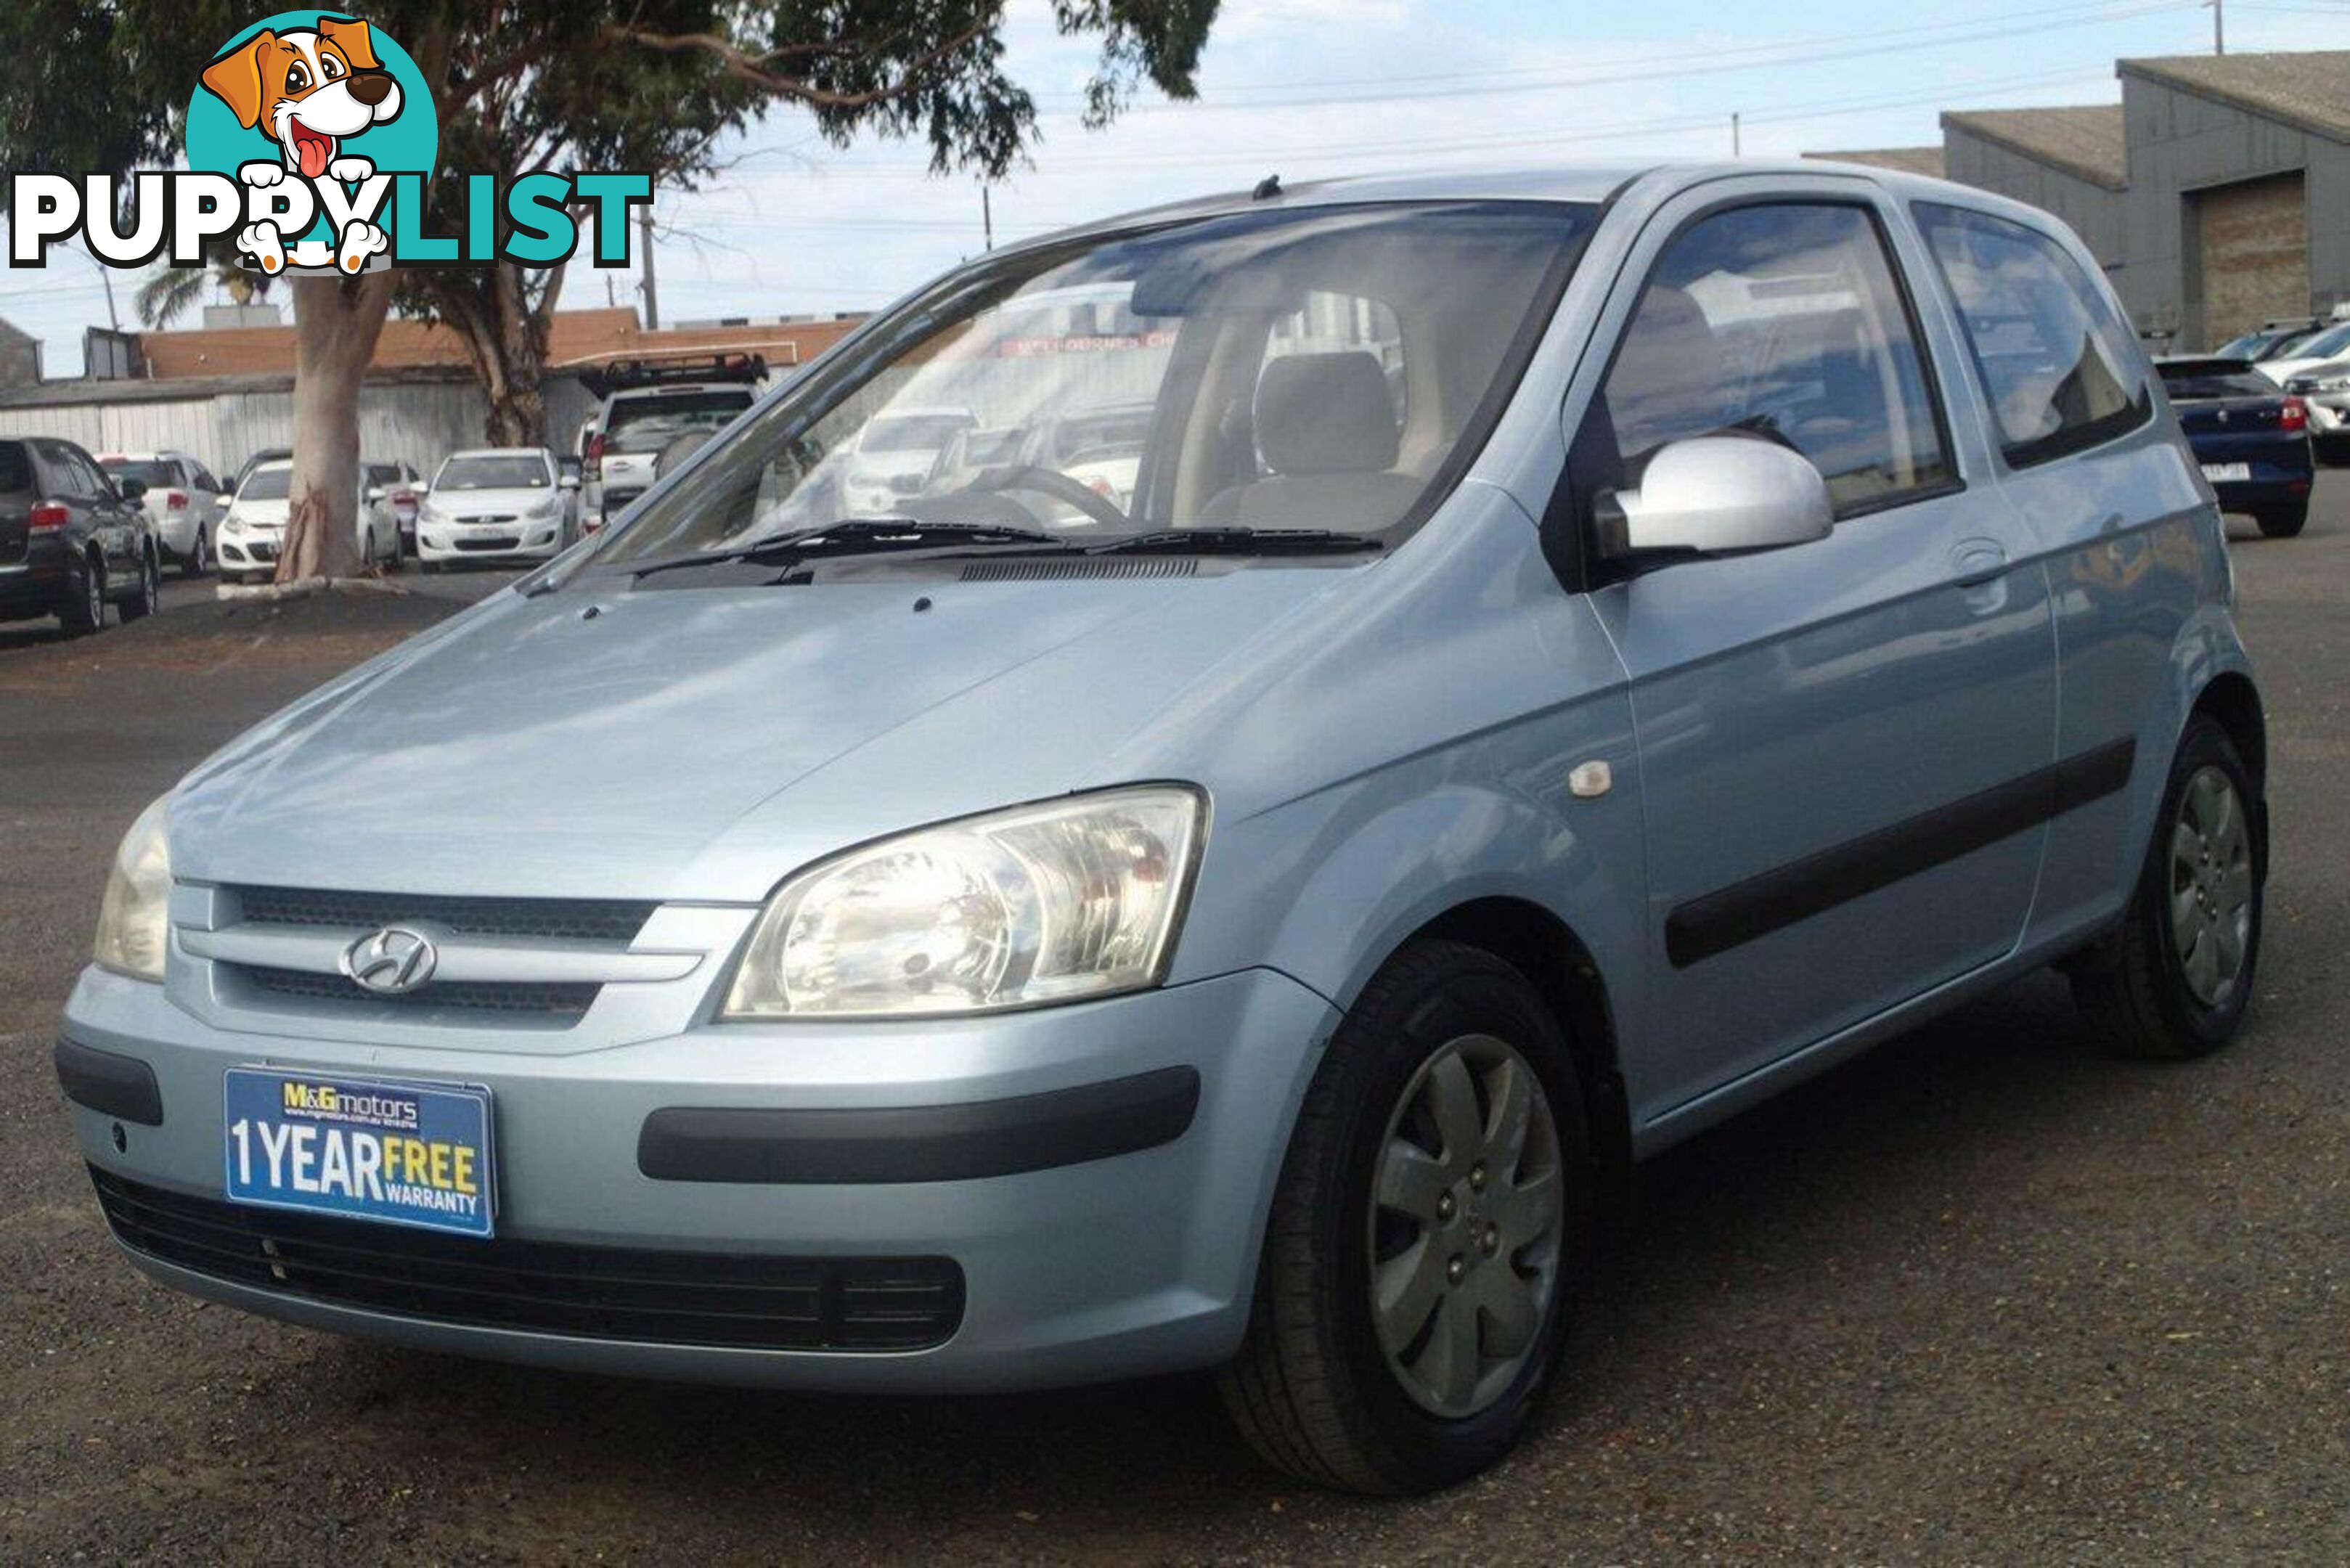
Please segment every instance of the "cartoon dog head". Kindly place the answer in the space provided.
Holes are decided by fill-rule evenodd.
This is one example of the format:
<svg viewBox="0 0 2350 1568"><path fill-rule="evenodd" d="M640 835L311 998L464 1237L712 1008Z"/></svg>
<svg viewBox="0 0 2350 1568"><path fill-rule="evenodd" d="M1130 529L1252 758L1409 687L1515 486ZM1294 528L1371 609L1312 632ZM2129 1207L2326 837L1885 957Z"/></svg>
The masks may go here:
<svg viewBox="0 0 2350 1568"><path fill-rule="evenodd" d="M325 176L343 140L396 117L403 105L401 90L374 56L369 25L363 21L321 16L316 29L264 30L208 67L202 75L203 85L229 105L244 127L262 129L280 144L287 167L312 180Z"/></svg>

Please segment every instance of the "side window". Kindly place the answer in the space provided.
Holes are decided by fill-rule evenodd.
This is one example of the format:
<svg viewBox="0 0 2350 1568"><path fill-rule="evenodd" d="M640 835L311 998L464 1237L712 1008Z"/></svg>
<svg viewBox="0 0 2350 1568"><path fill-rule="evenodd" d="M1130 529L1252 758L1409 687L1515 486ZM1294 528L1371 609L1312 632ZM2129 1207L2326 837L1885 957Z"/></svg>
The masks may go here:
<svg viewBox="0 0 2350 1568"><path fill-rule="evenodd" d="M1636 484L1648 458L1668 442L1711 434L1742 432L1789 446L1824 473L1838 516L1891 504L1945 484L1954 476L1914 325L1876 223L1865 209L1847 205L1773 203L1728 210L1700 220L1675 238L1655 265L1594 410L1610 421L1625 484Z"/></svg>
<svg viewBox="0 0 2350 1568"><path fill-rule="evenodd" d="M50 448L53 468L57 472L62 482L71 486L72 493L78 497L95 500L108 497L111 486L96 466L78 449L59 444Z"/></svg>
<svg viewBox="0 0 2350 1568"><path fill-rule="evenodd" d="M1965 209L1921 202L1916 216L1959 308L2006 457L2016 467L2093 445L2134 428L2151 415L2151 401L2135 367L2131 335L2100 290L2068 253L2051 238L2021 224Z"/></svg>

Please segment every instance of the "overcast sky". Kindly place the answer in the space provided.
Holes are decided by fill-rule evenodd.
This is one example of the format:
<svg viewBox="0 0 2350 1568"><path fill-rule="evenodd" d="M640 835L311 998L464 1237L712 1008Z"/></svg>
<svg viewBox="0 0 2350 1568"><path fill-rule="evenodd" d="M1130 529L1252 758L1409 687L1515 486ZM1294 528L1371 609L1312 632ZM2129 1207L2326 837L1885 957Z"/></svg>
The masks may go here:
<svg viewBox="0 0 2350 1568"><path fill-rule="evenodd" d="M1276 171L1288 182L1357 171L1726 157L1735 109L1747 157L1938 142L1939 109L2119 101L2116 57L2210 52L2213 16L2195 0L1988 0L1922 9L1871 0L1687 1L1672 5L1595 5L1562 0L1227 0L1201 65L1199 102L1177 106L1146 94L1108 130L1084 131L1076 111L1093 54L1087 43L1056 38L1043 0L1014 0L1009 67L1037 96L1043 119L1033 165L993 189L998 242L1177 197L1242 186ZM982 247L980 190L968 176L930 177L924 149L870 139L839 151L816 139L804 116L778 113L729 151L730 167L701 191L659 194L658 284L663 321L873 308ZM102 277L86 255L57 251L48 268L0 279L0 315L42 337L47 375L78 374L82 328L109 320ZM2350 0L2225 0L2229 50L2350 48ZM577 266L566 282L566 308L635 300L637 276ZM114 294L127 328L139 278L117 273Z"/></svg>

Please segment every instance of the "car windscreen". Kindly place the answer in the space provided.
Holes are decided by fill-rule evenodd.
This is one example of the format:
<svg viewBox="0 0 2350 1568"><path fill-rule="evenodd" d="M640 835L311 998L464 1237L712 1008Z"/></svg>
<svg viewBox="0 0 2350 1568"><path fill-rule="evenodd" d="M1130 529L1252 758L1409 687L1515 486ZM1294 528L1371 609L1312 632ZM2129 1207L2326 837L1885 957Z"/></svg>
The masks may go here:
<svg viewBox="0 0 2350 1568"><path fill-rule="evenodd" d="M861 450L871 452L927 452L939 451L958 431L971 427L972 419L951 415L920 415L877 419L868 425L859 444Z"/></svg>
<svg viewBox="0 0 2350 1568"><path fill-rule="evenodd" d="M2224 361L2158 366L2168 395L2174 400L2190 400L2281 396L2277 384L2247 365Z"/></svg>
<svg viewBox="0 0 2350 1568"><path fill-rule="evenodd" d="M1067 531L1089 543L1123 539L1140 550L1185 547L1170 535L1207 527L1225 535L1316 533L1391 544L1423 520L1497 419L1598 214L1590 202L1430 201L1244 212L1085 236L998 255L951 275L859 334L853 352L830 354L599 544L588 565L613 566L721 551L872 513L871 491L856 488L853 455L882 441L944 444L955 428L1040 429L1055 410L1147 410L1130 497L1074 511L1066 498L1086 485L1041 451L1011 475L941 462L925 485L892 492L888 511L922 522Z"/></svg>
<svg viewBox="0 0 2350 1568"><path fill-rule="evenodd" d="M1053 456L1063 462L1079 462L1090 458L1132 455L1140 450L1149 431L1153 410L1147 409L1074 416L1063 421L1055 431Z"/></svg>
<svg viewBox="0 0 2350 1568"><path fill-rule="evenodd" d="M271 466L255 470L238 491L236 498L241 501L277 501L286 499L289 493L290 466Z"/></svg>
<svg viewBox="0 0 2350 1568"><path fill-rule="evenodd" d="M444 463L431 487L433 492L547 488L553 483L544 460L526 453L452 457Z"/></svg>
<svg viewBox="0 0 2350 1568"><path fill-rule="evenodd" d="M2330 359L2350 351L2350 324L2345 324L2299 338L2293 343L2289 353L2273 357L2298 359Z"/></svg>
<svg viewBox="0 0 2350 1568"><path fill-rule="evenodd" d="M681 435L708 432L723 427L750 407L754 398L747 389L704 393L670 394L615 402L605 433L607 452L638 453L657 452Z"/></svg>
<svg viewBox="0 0 2350 1568"><path fill-rule="evenodd" d="M179 483L172 464L161 461L112 458L101 460L101 465L112 478L118 481L128 479L140 481L151 489L161 489Z"/></svg>

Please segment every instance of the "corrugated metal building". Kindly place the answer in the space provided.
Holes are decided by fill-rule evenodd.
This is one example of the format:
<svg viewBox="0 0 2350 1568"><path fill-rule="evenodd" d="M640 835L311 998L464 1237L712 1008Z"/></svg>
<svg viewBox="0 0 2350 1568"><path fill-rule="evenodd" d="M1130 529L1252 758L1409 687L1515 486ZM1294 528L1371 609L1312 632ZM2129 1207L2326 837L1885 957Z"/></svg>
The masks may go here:
<svg viewBox="0 0 2350 1568"><path fill-rule="evenodd" d="M2181 348L2210 348L2270 318L2328 313L2350 303L2350 50L2121 60L2119 104L2009 110L1953 110L1941 117L1946 176L2046 208L2074 225L2106 268L2141 332ZM1915 168L1925 149L1814 155Z"/></svg>

